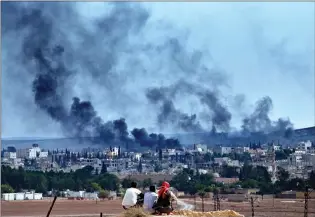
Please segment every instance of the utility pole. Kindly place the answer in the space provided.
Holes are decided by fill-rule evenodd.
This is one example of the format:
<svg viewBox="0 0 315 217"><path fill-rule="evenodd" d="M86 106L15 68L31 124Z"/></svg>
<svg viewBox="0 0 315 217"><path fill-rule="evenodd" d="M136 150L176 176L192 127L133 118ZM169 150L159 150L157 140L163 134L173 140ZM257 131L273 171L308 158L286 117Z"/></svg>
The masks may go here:
<svg viewBox="0 0 315 217"><path fill-rule="evenodd" d="M47 217L49 217L53 207L57 199L57 195L56 197L55 195L52 203L50 207L46 216Z"/></svg>
<svg viewBox="0 0 315 217"><path fill-rule="evenodd" d="M308 217L308 206L309 194L309 190L308 185L305 189L305 194L304 192L305 200L304 213L304 217Z"/></svg>
<svg viewBox="0 0 315 217"><path fill-rule="evenodd" d="M268 159L269 157L269 162L271 163L272 171L272 178L271 176L272 183L275 183L276 179L277 181L276 174L276 166L275 153L275 149L274 144L273 142L269 148L268 155L269 155Z"/></svg>
<svg viewBox="0 0 315 217"><path fill-rule="evenodd" d="M216 196L217 202L217 210L220 211L220 202L219 193L217 193L217 198Z"/></svg>
<svg viewBox="0 0 315 217"><path fill-rule="evenodd" d="M254 201L252 196L251 199L251 205L252 213L252 217L254 217L255 216L254 211Z"/></svg>
<svg viewBox="0 0 315 217"><path fill-rule="evenodd" d="M202 202L202 212L204 212L204 195L201 196Z"/></svg>
<svg viewBox="0 0 315 217"><path fill-rule="evenodd" d="M274 209L274 205L275 195L275 191L273 194L273 207Z"/></svg>

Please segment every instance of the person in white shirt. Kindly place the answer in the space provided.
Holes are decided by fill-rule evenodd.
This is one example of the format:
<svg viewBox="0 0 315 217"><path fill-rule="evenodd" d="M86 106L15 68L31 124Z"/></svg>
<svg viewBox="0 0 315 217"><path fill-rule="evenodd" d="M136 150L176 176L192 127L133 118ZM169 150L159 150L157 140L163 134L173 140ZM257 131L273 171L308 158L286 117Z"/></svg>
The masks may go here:
<svg viewBox="0 0 315 217"><path fill-rule="evenodd" d="M153 214L154 210L153 208L152 208L158 197L158 193L157 195L155 186L150 186L150 191L145 193L144 196L144 210L148 212L152 212Z"/></svg>
<svg viewBox="0 0 315 217"><path fill-rule="evenodd" d="M137 188L137 184L136 182L132 182L131 185L131 187L126 190L122 203L123 208L126 209L134 207L137 205L138 195L142 194L140 193L142 192L138 189Z"/></svg>

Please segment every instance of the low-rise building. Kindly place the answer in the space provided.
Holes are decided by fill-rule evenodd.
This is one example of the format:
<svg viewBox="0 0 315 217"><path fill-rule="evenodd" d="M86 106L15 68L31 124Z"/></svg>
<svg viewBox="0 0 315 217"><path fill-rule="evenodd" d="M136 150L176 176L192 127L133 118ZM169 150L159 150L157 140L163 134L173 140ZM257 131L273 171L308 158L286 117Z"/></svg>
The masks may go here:
<svg viewBox="0 0 315 217"><path fill-rule="evenodd" d="M242 154L249 151L251 149L248 147L233 147L232 149L232 153Z"/></svg>
<svg viewBox="0 0 315 217"><path fill-rule="evenodd" d="M42 151L38 144L34 144L33 143L32 148L17 149L16 152L16 157L19 158L27 158L31 159L40 158L47 158L48 156L48 152L46 152Z"/></svg>
<svg viewBox="0 0 315 217"><path fill-rule="evenodd" d="M230 184L237 183L239 180L239 178L232 178L218 177L214 177L214 181L218 183L226 184Z"/></svg>
<svg viewBox="0 0 315 217"><path fill-rule="evenodd" d="M107 159L103 160L103 161L107 168L107 171L112 172L118 172L123 170L127 168L132 165L132 162L127 158L121 158L119 159Z"/></svg>
<svg viewBox="0 0 315 217"><path fill-rule="evenodd" d="M231 159L227 157L222 157L224 158L214 158L214 163L220 165L218 166L227 165L229 164L227 163L231 161Z"/></svg>
<svg viewBox="0 0 315 217"><path fill-rule="evenodd" d="M42 193L28 192L18 192L16 193L6 193L2 194L2 199L6 201L19 200L41 200L43 199L43 195Z"/></svg>
<svg viewBox="0 0 315 217"><path fill-rule="evenodd" d="M306 142L302 142L298 143L297 148L296 146L296 151L302 151L309 152L307 151L311 150L312 146L312 142L310 141L304 141Z"/></svg>
<svg viewBox="0 0 315 217"><path fill-rule="evenodd" d="M228 154L232 153L232 147L226 147L218 146L214 148L213 151L215 153L223 155L224 154Z"/></svg>
<svg viewBox="0 0 315 217"><path fill-rule="evenodd" d="M12 147L9 147L4 151L3 156L5 158L12 159L16 159L17 157L16 148L11 146Z"/></svg>

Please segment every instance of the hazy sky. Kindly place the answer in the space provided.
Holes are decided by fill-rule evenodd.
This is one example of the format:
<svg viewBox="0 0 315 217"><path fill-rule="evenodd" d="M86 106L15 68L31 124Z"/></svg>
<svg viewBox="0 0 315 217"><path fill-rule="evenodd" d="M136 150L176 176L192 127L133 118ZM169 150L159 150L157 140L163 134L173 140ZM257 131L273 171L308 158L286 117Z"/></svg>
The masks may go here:
<svg viewBox="0 0 315 217"><path fill-rule="evenodd" d="M198 49L207 51L212 63L220 67L227 75L230 84L226 89L225 95L227 102L230 95L245 94L247 106L244 111L251 111L256 101L260 98L267 95L271 97L274 105L271 118L276 119L280 117L289 117L294 124L295 128L300 128L313 126L315 121L314 70L314 44L315 32L314 3L192 3L168 3L141 3L151 11L149 22L156 24L145 28L146 37L157 37L152 29L157 25L170 25L188 35L186 46L193 50ZM18 104L20 100L13 100L21 93L12 90L12 79L3 75L2 112L2 137L39 136L52 136L61 135L57 125L47 121L39 121L35 109L27 115L19 109L13 110L12 106ZM76 4L84 23L88 24L92 20L101 16L108 11L108 5L101 3L93 3L81 2ZM139 110L132 118L127 119L128 124L132 126L143 125L154 130L153 121L145 122L155 118L142 115L143 109L140 105L141 109L130 107L130 111ZM96 103L98 99L92 96L98 110L106 110L106 114L113 113L113 117L117 117L117 111L103 108L101 104ZM242 113L239 118L233 116L232 122L234 126L239 127ZM6 67L3 67L3 74L9 73ZM3 61L7 61L9 57L3 57ZM3 51L9 47L3 45ZM141 80L136 80L141 87ZM47 128L40 127L43 123ZM87 95L94 91L89 90Z"/></svg>

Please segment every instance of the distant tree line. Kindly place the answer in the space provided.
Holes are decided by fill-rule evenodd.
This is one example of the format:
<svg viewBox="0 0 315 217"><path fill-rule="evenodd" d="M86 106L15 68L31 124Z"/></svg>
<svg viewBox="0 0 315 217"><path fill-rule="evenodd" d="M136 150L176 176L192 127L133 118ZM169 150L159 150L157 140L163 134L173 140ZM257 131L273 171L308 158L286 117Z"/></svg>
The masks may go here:
<svg viewBox="0 0 315 217"><path fill-rule="evenodd" d="M103 163L101 170L96 172L93 167L89 166L65 174L63 171L56 172L52 171L47 172L37 171L26 171L21 167L18 169L13 169L7 166L1 166L1 193L7 193L18 192L24 190L34 190L46 194L46 192L51 191L59 192L67 190L67 189L76 191L83 190L89 192L98 191L102 191L102 196L107 195L109 190L120 192L122 191L121 187L126 188L130 187L132 181L137 181L128 177L120 181L116 175L107 172L107 166ZM149 177L138 183L138 186L144 188L154 184L159 186L162 182L154 183ZM141 160L138 166L141 167Z"/></svg>
<svg viewBox="0 0 315 217"><path fill-rule="evenodd" d="M193 194L197 192L210 192L219 191L219 189L221 193L229 193L229 188L236 188L240 187L245 188L256 188L260 189L260 194L275 194L279 193L283 191L292 190L297 190L304 191L306 186L308 186L315 189L315 172L313 171L309 174L309 178L307 180L299 178L294 178L290 179L289 173L283 169L279 167L278 169L277 176L278 181L272 184L271 176L265 167L259 166L253 166L246 163L240 170L241 171L237 172L234 167L227 166L223 166L222 169L221 174L224 174L224 177L239 177L239 182L229 185L224 185L220 183L216 183L213 176L210 174L201 174L189 169L185 169L176 175L171 182L172 186L181 191L188 193Z"/></svg>
<svg viewBox="0 0 315 217"><path fill-rule="evenodd" d="M24 189L30 190L31 189L36 191L45 193L46 192L52 190L60 191L68 189L78 191L80 190L93 191L98 189L94 189L92 183L98 183L101 188L108 190L113 190L118 191L120 183L118 177L114 175L102 170L99 174L95 174L94 168L90 166L85 167L69 173L65 173L62 171L57 172L51 171L47 172L37 171L25 171L23 168L15 169L6 166L2 166L1 173L1 182L7 190L9 185L14 191L20 191Z"/></svg>
<svg viewBox="0 0 315 217"><path fill-rule="evenodd" d="M106 166L104 164L100 172L96 172L90 165L69 173L49 171L50 172L32 171L26 171L22 168L14 169L6 166L2 166L1 171L1 189L3 193L17 192L23 190L33 190L44 193L53 190L59 192L68 189L76 191L83 190L88 192L101 191L103 196L108 195L107 191L111 190L121 192L123 188L128 188L133 180L128 177L120 181L116 175L107 172ZM262 194L275 194L287 190L304 190L307 185L315 189L315 171L310 172L308 180L297 178L290 179L289 173L282 168L278 168L277 176L278 180L273 185L270 175L265 167L257 166L256 167L246 164L238 172L234 169L227 166L222 168L226 176L235 177L238 175L240 181L231 185L225 185L220 183L216 183L212 174L202 174L190 169L184 169L172 178L171 183L172 187L192 195L198 192L202 194L206 192L214 192L219 191L222 193L229 192L229 188L237 187L250 188L259 188ZM146 188L153 184L160 186L161 182L155 183L149 178L137 183L139 187Z"/></svg>

